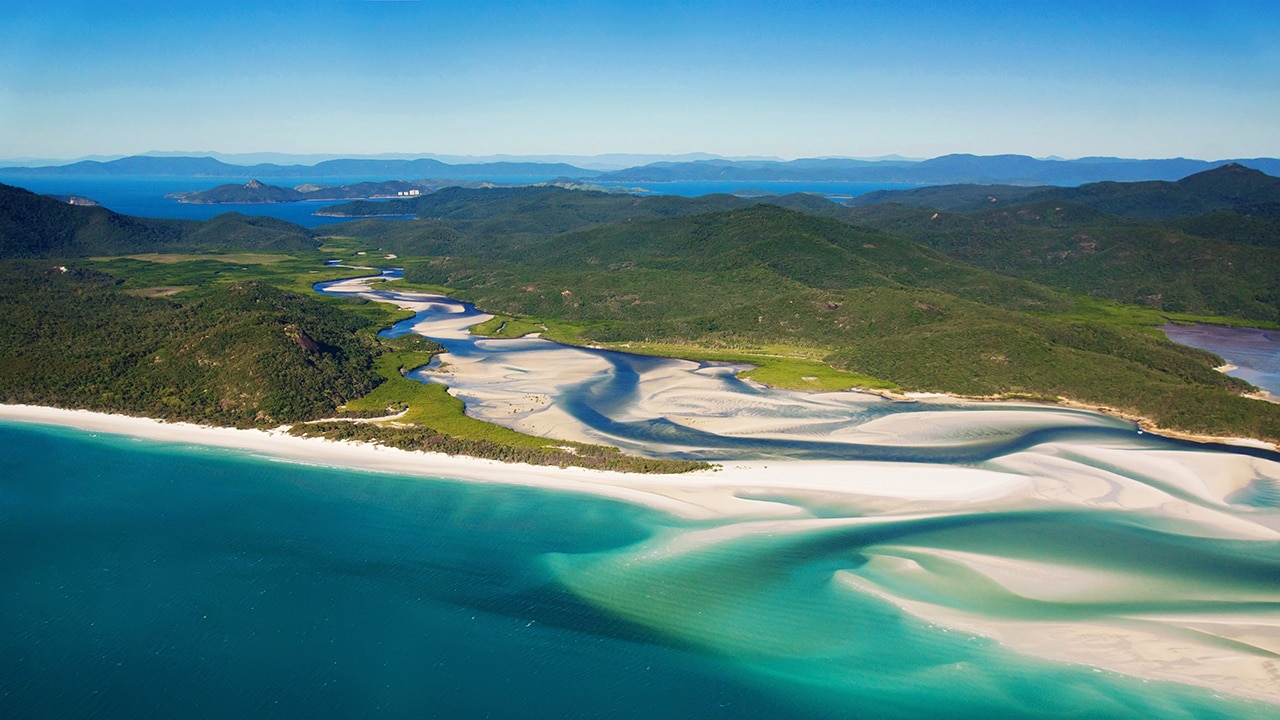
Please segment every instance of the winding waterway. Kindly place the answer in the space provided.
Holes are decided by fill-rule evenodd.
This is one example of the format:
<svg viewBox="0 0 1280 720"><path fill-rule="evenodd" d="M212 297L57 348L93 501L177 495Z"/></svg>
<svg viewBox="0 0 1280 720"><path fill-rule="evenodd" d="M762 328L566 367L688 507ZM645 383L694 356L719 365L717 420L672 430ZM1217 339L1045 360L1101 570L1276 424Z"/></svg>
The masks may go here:
<svg viewBox="0 0 1280 720"><path fill-rule="evenodd" d="M935 397L900 403L861 393L784 393L737 380L733 367L566 347L538 339L489 340L466 333L484 315L464 303L362 280L318 288L411 307L417 315L389 332L424 332L450 350L416 377L448 385L476 416L549 437L610 443L641 454L716 459L719 471L653 477L498 466L489 482L453 481L439 458L422 454L418 477L307 465L239 451L0 421L0 717L394 717L415 718L570 717L808 720L814 718L1275 718L1280 710L1280 464L1273 451L1182 442L1140 433L1129 423L1081 411L1023 404L976 404ZM545 477L561 478L574 492L537 486Z"/></svg>
<svg viewBox="0 0 1280 720"><path fill-rule="evenodd" d="M500 340L471 337L466 328L489 317L464 302L350 281L325 285L322 291L396 303L417 313L388 332L419 332L445 345L443 360L414 373L420 381L446 383L476 417L544 436L605 443L647 455L772 464L768 482L717 489L762 506L706 527L672 529L627 549L548 557L560 583L596 607L685 642L752 661L770 673L792 673L859 692L883 692L901 677L927 676L952 662L983 664L962 648L978 642L987 658L1007 652L1207 687L1261 699L1280 698L1280 456L1268 449L1194 443L1142 433L1129 422L1078 410L1014 403L974 403L930 396L906 403L860 393L805 393L774 390L739 380L730 366L569 347L538 339ZM880 677L867 666L888 656L893 672Z"/></svg>

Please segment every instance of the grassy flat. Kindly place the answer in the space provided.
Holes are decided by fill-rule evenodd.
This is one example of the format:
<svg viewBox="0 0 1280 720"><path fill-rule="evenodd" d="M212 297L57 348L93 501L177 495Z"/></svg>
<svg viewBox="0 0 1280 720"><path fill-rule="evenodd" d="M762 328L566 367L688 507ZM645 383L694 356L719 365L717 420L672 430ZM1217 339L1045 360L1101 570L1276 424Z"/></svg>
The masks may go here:
<svg viewBox="0 0 1280 720"><path fill-rule="evenodd" d="M605 344L609 349L645 355L680 358L691 360L744 364L755 366L738 374L741 377L782 389L832 391L856 389L897 389L897 384L863 374L836 369L820 360L826 353L820 349L773 345L750 349L721 349L662 343L630 343Z"/></svg>
<svg viewBox="0 0 1280 720"><path fill-rule="evenodd" d="M483 440L516 447L550 447L557 442L523 434L507 428L478 420L465 415L465 403L447 393L447 388L441 385L423 383L403 377L402 373L425 364L431 360L432 353L412 351L398 351L379 356L374 369L387 380L363 398L347 403L343 410L364 413L372 413L408 411L394 420L380 423L386 425L419 425L452 437L469 440Z"/></svg>
<svg viewBox="0 0 1280 720"><path fill-rule="evenodd" d="M496 316L491 319L473 326L469 330L471 334L480 336L496 338L518 338L527 336L531 334L544 332L547 328L543 324L532 320L507 316Z"/></svg>
<svg viewBox="0 0 1280 720"><path fill-rule="evenodd" d="M117 256L141 261L168 264L201 260L211 260L228 263L239 264L269 264L295 259L293 255L266 253L142 253L129 255ZM108 260L113 258L105 257L89 258L95 260Z"/></svg>

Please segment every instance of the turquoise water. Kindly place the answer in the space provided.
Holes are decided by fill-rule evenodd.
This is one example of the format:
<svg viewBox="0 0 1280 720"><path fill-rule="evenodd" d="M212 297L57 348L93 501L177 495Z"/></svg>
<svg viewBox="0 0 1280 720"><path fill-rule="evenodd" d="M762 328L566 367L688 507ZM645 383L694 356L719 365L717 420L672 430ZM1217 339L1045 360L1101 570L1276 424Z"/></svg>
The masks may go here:
<svg viewBox="0 0 1280 720"><path fill-rule="evenodd" d="M834 526L801 533L745 532L696 541L732 521L689 522L625 503L568 493L307 467L218 450L5 422L0 433L0 717L266 717L565 718L1274 717L1275 706L1223 699L1212 692L1024 658L974 635L933 627L833 580L840 572L880 581L876 547L941 547L1087 560L1123 570L1153 565L1192 588L1220 584L1239 599L1272 593L1280 561L1274 544L1214 541L1096 512L975 514L929 522L903 520L871 529ZM1005 603L1000 612L1049 615L1114 612L1103 603L1037 607L975 588L954 594L953 603Z"/></svg>

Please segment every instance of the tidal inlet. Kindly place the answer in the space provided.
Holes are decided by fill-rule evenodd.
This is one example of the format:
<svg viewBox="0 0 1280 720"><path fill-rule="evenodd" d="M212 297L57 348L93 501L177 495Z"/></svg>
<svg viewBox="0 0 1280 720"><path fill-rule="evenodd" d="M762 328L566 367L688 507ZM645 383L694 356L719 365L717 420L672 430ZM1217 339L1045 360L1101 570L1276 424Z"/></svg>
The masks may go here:
<svg viewBox="0 0 1280 720"><path fill-rule="evenodd" d="M717 472L655 478L582 477L580 489L630 500L668 514L643 540L597 552L546 552L538 565L577 600L675 646L732 660L765 688L802 687L830 712L875 706L879 716L1055 716L1269 717L1280 694L1280 461L1268 448L1190 442L1141 432L1131 423L1091 412L1030 404L966 402L938 396L900 402L862 393L804 393L773 390L735 378L735 367L562 346L540 339L477 339L465 329L489 317L449 298L394 290L377 279L327 284L322 291L396 303L417 313L389 333L420 332L447 347L442 361L416 371L418 380L447 384L477 418L560 439L612 444L634 453L715 461Z"/></svg>
<svg viewBox="0 0 1280 720"><path fill-rule="evenodd" d="M784 392L739 379L741 367L559 345L540 338L485 339L467 330L490 316L448 297L396 289L397 270L379 277L320 284L318 291L391 303L414 312L384 334L420 333L448 351L409 376L448 387L478 419L562 441L607 444L644 457L707 460L714 469L675 475L646 475L480 461L265 433L42 408L5 407L0 437L0 715L7 717L277 716L803 718L1276 718L1280 680L1280 456L1262 445L1203 443L1151 434L1115 417L1066 407L921 396L893 400L864 392Z"/></svg>

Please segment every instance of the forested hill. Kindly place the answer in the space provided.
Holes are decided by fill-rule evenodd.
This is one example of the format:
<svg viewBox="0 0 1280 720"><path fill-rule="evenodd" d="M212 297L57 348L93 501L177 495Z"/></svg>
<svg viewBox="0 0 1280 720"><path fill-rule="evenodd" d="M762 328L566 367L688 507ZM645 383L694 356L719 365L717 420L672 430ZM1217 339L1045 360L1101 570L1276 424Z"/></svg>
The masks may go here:
<svg viewBox="0 0 1280 720"><path fill-rule="evenodd" d="M378 347L370 334L357 332L369 322L311 298L283 292L256 281L214 286L180 299L143 297L119 291L117 278L76 266L63 271L30 262L6 261L0 267L0 402L44 404L235 426L269 426L330 416L338 405L364 395L383 380L372 370Z"/></svg>
<svg viewBox="0 0 1280 720"><path fill-rule="evenodd" d="M715 194L692 198L664 195L638 196L587 190L575 190L552 186L525 186L519 187L483 188L450 187L416 199L345 203L325 209L324 215L364 217L374 215L411 215L423 220L438 221L456 229L488 233L556 233L598 224L649 218L679 216L746 207L759 202L729 195Z"/></svg>
<svg viewBox="0 0 1280 720"><path fill-rule="evenodd" d="M1039 200L1079 203L1110 214L1146 219L1164 219L1197 215L1223 210L1248 213L1251 208L1280 205L1280 179L1235 162L1184 177L1178 181L1100 182L1071 187L988 185L943 185L903 190L876 191L853 198L849 204L855 206L895 203L941 210L970 211L1004 207Z"/></svg>
<svg viewBox="0 0 1280 720"><path fill-rule="evenodd" d="M289 251L313 249L319 245L310 230L281 220L229 213L204 221L141 218L118 214L102 207L89 207L69 204L16 187L0 184L0 258L73 257L145 252L203 252L221 250L260 250Z"/></svg>
<svg viewBox="0 0 1280 720"><path fill-rule="evenodd" d="M1162 311L1232 316L1280 323L1280 179L1234 164L1169 183L1103 183L1075 188L1057 188L1023 194L1018 200L980 200L974 210L956 211L891 203L823 210L843 219L920 242L958 259L1005 274L1068 290L1151 307ZM953 200L964 190L939 188L937 196ZM1007 197L1004 190L988 188L983 191Z"/></svg>
<svg viewBox="0 0 1280 720"><path fill-rule="evenodd" d="M1280 203L1280 179L1233 162L1215 169L1191 175L1175 182L1152 181L1129 183L1094 183L1076 187L1056 188L1031 195L1028 199L1058 200L1081 203L1105 212L1130 217L1150 219L1164 219L1194 215L1220 210L1234 210L1264 203Z"/></svg>
<svg viewBox="0 0 1280 720"><path fill-rule="evenodd" d="M973 267L892 235L773 206L759 206L691 216L617 222L537 239L500 236L453 245L453 253L406 265L406 279L450 287L455 295L492 312L553 320L577 329L574 341L590 343L660 343L727 351L766 347L804 347L835 367L893 382L907 389L979 395L1017 394L1059 396L1118 408L1151 418L1164 427L1216 433L1229 428L1252 437L1280 439L1280 406L1239 396L1247 385L1212 370L1218 360L1208 353L1174 345L1153 334L1085 316L1073 297Z"/></svg>
<svg viewBox="0 0 1280 720"><path fill-rule="evenodd" d="M442 286L488 311L534 317L556 338L572 342L663 343L739 362L780 363L793 388L838 368L884 386L970 395L1064 397L1141 414L1168 428L1280 440L1280 406L1240 396L1248 384L1213 371L1219 357L1172 344L1140 325L1162 321L1153 311L1111 308L1009 274L1033 275L1026 264L998 272L956 259L944 233L933 250L911 240L925 227L972 232L972 246L1020 247L1050 272L1043 282L1061 287L1102 268L1101 296L1149 278L1157 294L1170 293L1198 270L1237 267L1238 274L1208 273L1222 292L1213 297L1246 309L1275 307L1274 249L1249 245L1261 255L1234 255L1240 244L1203 245L1203 240L1152 222L1125 219L1077 204L1054 201L988 218L889 205L880 210L917 213L888 231L868 228L873 219L815 196L784 196L765 203L729 196L642 198L544 187L445 191L416 201L421 220L355 222L331 229L331 246L401 254L407 279ZM329 330L306 322L319 306L225 279L212 281L213 294L134 298L104 278L49 272L48 264L9 261L8 272L40 286L16 290L0 303L8 314L10 401L57 397L57 404L151 412L155 402L175 404L172 416L251 424L317 415L369 388L367 347L339 342ZM316 245L317 239L289 223L227 215L202 223L124 217L101 208L76 207L0 185L2 255L11 258ZM256 390L213 379L231 359L251 357L258 347L275 348L261 366L243 368L247 378L263 378L270 368L293 368ZM1109 236L1075 236L1094 227L1137 232L1152 254L1130 258L1134 244L1109 253ZM1042 257L1063 251L1025 246L1037 234L1083 244L1070 263L1049 267ZM146 288L184 284L136 260L100 262L104 270L147 274ZM32 293L43 291L65 319L44 315ZM290 405L288 387L308 386L306 407ZM196 350L209 340L207 360L227 351L227 363L202 365ZM54 327L85 329L76 340L46 334ZM119 319L100 323L80 307L100 308ZM261 390L260 400L237 405L235 398ZM282 315L255 316L267 306L280 306ZM184 323L182 333L163 331L172 320ZM187 386L200 388L200 398L183 394ZM314 266L294 281L306 285ZM105 381L83 384L87 372ZM92 345L115 348L98 356ZM22 395L37 386L49 392Z"/></svg>

